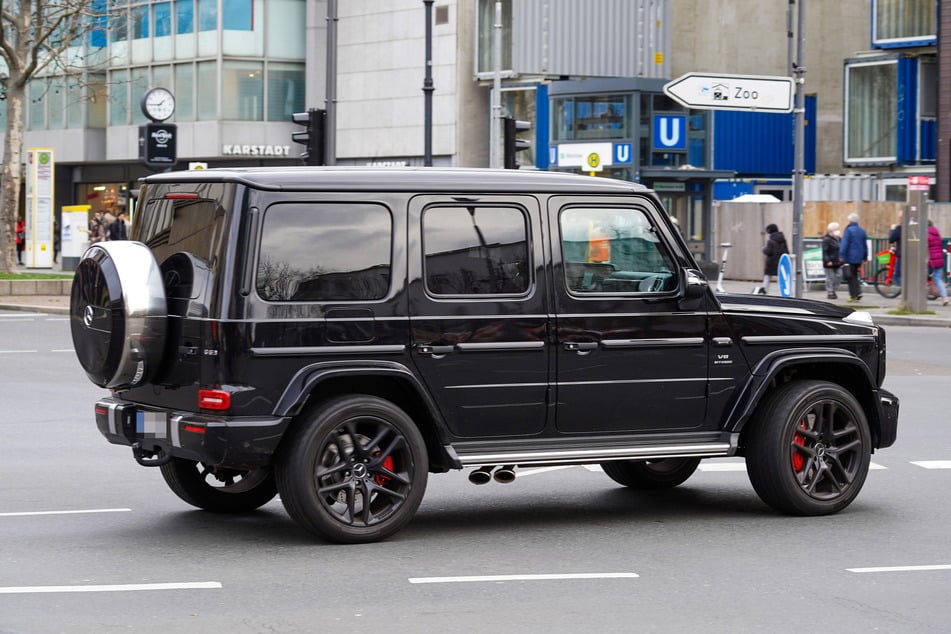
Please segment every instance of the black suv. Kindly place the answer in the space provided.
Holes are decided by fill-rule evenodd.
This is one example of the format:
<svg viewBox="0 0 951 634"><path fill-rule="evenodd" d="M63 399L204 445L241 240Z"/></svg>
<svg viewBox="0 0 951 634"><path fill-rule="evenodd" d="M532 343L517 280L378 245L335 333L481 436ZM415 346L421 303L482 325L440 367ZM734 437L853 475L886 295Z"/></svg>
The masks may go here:
<svg viewBox="0 0 951 634"><path fill-rule="evenodd" d="M90 379L113 393L95 404L96 425L109 442L129 446L140 465L158 466L171 489L186 502L211 512L248 512L279 494L290 516L312 533L341 543L385 539L410 521L423 496L428 474L472 467L471 482L512 482L517 467L595 463L615 482L634 488L673 487L687 480L704 457L745 456L751 484L764 502L783 512L808 516L838 512L854 499L865 481L872 451L895 442L899 401L881 387L885 374L885 334L867 315L822 302L713 293L656 195L640 185L614 180L541 172L438 169L257 168L155 174L143 180L130 241L97 243L82 256L71 291L71 330L78 358Z"/></svg>

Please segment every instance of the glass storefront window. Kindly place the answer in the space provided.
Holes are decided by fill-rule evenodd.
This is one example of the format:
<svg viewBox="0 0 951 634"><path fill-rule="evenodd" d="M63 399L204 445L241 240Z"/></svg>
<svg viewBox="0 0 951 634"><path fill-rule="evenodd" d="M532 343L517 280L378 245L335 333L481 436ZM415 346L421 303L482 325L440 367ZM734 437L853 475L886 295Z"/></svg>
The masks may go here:
<svg viewBox="0 0 951 634"><path fill-rule="evenodd" d="M118 70L110 73L109 78L109 121L110 125L127 125L129 122L129 106L128 102L129 74L128 70Z"/></svg>
<svg viewBox="0 0 951 634"><path fill-rule="evenodd" d="M176 20L175 27L176 34L190 34L194 32L194 0L176 0L175 5Z"/></svg>
<svg viewBox="0 0 951 634"><path fill-rule="evenodd" d="M263 64L258 62L248 62L224 61L222 68L222 118L226 120L250 120L257 121L263 119Z"/></svg>
<svg viewBox="0 0 951 634"><path fill-rule="evenodd" d="M592 95L553 100L552 141L590 140L595 139L621 139L633 137L631 102L631 95Z"/></svg>
<svg viewBox="0 0 951 634"><path fill-rule="evenodd" d="M478 19L478 65L477 72L481 74L494 73L495 4L497 0L479 0ZM502 0L501 39L501 70L510 72L512 68L511 52L512 46L512 0Z"/></svg>
<svg viewBox="0 0 951 634"><path fill-rule="evenodd" d="M897 150L897 60L888 60L881 62L846 65L846 115L845 158L847 162L894 162Z"/></svg>
<svg viewBox="0 0 951 634"><path fill-rule="evenodd" d="M177 121L190 121L195 119L194 96L194 69L192 63L175 65L174 70L174 90L176 97L176 110L174 115Z"/></svg>
<svg viewBox="0 0 951 634"><path fill-rule="evenodd" d="M196 118L199 120L217 120L217 87L218 83L216 62L202 62L197 64L197 76L196 80L197 92L197 114Z"/></svg>
<svg viewBox="0 0 951 634"><path fill-rule="evenodd" d="M305 99L305 87L304 66L300 64L284 64L272 63L268 65L267 98L267 120L272 121L288 121L293 113L306 110Z"/></svg>

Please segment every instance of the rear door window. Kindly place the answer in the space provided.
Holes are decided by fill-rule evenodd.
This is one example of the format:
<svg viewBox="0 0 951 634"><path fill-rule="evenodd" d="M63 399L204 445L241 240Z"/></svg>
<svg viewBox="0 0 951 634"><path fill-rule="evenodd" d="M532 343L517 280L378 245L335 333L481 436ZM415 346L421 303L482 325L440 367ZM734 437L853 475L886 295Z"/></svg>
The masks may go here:
<svg viewBox="0 0 951 634"><path fill-rule="evenodd" d="M529 290L531 269L527 223L524 211L515 207L469 205L465 206L436 206L427 208L422 216L425 278L427 292L439 296L467 296L522 295Z"/></svg>
<svg viewBox="0 0 951 634"><path fill-rule="evenodd" d="M320 203L294 202L271 205L265 213L256 276L256 289L259 296L273 302L322 301L366 301L384 299L390 286L393 223L389 210L382 205L370 203Z"/></svg>

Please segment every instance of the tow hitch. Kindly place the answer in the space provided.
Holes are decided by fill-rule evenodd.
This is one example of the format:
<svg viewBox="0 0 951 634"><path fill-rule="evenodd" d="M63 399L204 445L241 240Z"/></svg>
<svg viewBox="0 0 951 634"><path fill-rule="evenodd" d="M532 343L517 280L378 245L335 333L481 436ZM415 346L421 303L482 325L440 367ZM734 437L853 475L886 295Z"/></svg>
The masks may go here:
<svg viewBox="0 0 951 634"><path fill-rule="evenodd" d="M147 450L142 448L138 442L132 444L132 450L134 458L139 465L147 467L158 467L170 462L172 456L161 449L155 450Z"/></svg>

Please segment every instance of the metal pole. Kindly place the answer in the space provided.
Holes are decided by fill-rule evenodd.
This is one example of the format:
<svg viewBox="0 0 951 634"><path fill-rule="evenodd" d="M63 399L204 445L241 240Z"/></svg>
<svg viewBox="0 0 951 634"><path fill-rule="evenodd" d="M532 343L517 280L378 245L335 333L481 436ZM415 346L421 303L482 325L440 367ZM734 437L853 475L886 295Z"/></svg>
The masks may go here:
<svg viewBox="0 0 951 634"><path fill-rule="evenodd" d="M324 165L336 165L336 104L337 30L337 0L328 0L327 32L326 73L326 93L325 108L326 112L324 132Z"/></svg>
<svg viewBox="0 0 951 634"><path fill-rule="evenodd" d="M432 74L432 9L434 0L423 0L425 11L425 75L423 87L424 97L424 166L429 167L433 165L432 148L432 133L433 119L432 108L434 88Z"/></svg>
<svg viewBox="0 0 951 634"><path fill-rule="evenodd" d="M926 286L923 282L927 272L928 253L926 191L914 190L909 186L907 201L902 221L902 247L901 256L903 300L901 307L911 312L922 313L927 309L927 299Z"/></svg>
<svg viewBox="0 0 951 634"><path fill-rule="evenodd" d="M502 18L502 2L495 2L495 15L493 29L493 84L491 100L490 142L489 147L490 151L489 166L493 168L498 168L502 167L500 148L501 136L500 130L501 112L501 58L502 44L501 40Z"/></svg>
<svg viewBox="0 0 951 634"><path fill-rule="evenodd" d="M802 298L804 285L802 271L803 238L802 233L803 203L802 197L804 170L804 118L805 106L804 77L806 70L803 65L803 61L805 38L804 34L805 0L798 0L796 61L792 70L795 82L794 126L795 130L794 141L793 202L793 227L792 231L794 262L794 297Z"/></svg>

